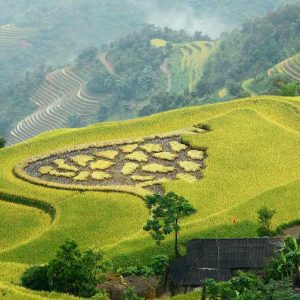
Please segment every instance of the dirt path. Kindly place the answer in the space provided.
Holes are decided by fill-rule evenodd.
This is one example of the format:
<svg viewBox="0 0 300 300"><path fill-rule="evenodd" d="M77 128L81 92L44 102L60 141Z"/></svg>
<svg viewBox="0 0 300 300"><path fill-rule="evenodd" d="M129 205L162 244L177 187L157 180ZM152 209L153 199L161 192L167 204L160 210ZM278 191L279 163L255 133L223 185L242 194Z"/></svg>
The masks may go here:
<svg viewBox="0 0 300 300"><path fill-rule="evenodd" d="M105 66L109 74L113 76L117 76L116 75L114 71L113 66L107 59L108 52L107 52L100 54L98 57L99 61Z"/></svg>
<svg viewBox="0 0 300 300"><path fill-rule="evenodd" d="M168 67L168 58L166 58L164 62L160 67L160 68L165 75L166 75L168 80L167 89L166 91L169 93L171 92L172 88L172 76L170 71Z"/></svg>

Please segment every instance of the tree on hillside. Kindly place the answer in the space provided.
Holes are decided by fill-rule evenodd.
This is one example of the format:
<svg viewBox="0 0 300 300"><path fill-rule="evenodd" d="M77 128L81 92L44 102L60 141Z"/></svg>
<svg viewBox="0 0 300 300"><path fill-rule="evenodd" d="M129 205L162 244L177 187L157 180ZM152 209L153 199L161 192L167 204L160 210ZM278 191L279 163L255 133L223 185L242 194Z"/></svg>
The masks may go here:
<svg viewBox="0 0 300 300"><path fill-rule="evenodd" d="M92 297L96 292L96 285L104 281L106 272L111 268L110 262L104 260L103 254L99 251L89 249L83 252L80 251L76 242L68 239L59 249L55 258L50 261L48 265L48 276L51 289L57 291L57 292L70 293L77 296L86 297Z"/></svg>
<svg viewBox="0 0 300 300"><path fill-rule="evenodd" d="M6 142L4 138L0 137L0 149L4 147Z"/></svg>
<svg viewBox="0 0 300 300"><path fill-rule="evenodd" d="M258 217L258 222L260 225L260 226L257 230L257 234L260 236L272 236L273 234L270 228L271 226L271 221L273 217L276 213L276 210L272 210L267 208L268 207L263 207L257 211Z"/></svg>
<svg viewBox="0 0 300 300"><path fill-rule="evenodd" d="M179 196L172 192L165 195L153 194L155 195L149 195L145 197L145 202L147 207L150 211L150 215L149 219L144 227L144 230L149 232L152 238L159 244L165 239L165 237L173 232L175 233L175 254L177 258L179 256L178 243L178 233L180 229L179 221L184 218L192 215L197 212L195 208L188 202L188 200L181 196Z"/></svg>

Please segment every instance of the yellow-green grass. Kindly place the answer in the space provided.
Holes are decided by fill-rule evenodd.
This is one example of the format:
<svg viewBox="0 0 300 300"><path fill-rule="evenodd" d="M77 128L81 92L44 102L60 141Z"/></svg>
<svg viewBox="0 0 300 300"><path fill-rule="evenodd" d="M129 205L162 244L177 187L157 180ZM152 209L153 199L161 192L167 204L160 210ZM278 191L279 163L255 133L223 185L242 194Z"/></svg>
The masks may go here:
<svg viewBox="0 0 300 300"><path fill-rule="evenodd" d="M185 170L187 172L195 172L199 170L200 169L200 165L196 163L189 161L180 161L179 164L179 166Z"/></svg>
<svg viewBox="0 0 300 300"><path fill-rule="evenodd" d="M180 143L176 141L171 141L170 143L171 149L175 152L180 152L187 149L187 146L184 144Z"/></svg>
<svg viewBox="0 0 300 300"><path fill-rule="evenodd" d="M91 175L91 178L95 180L100 180L100 181L108 179L110 179L113 177L109 174L101 171L95 171L97 172L93 172Z"/></svg>
<svg viewBox="0 0 300 300"><path fill-rule="evenodd" d="M131 153L137 149L138 148L138 144L128 144L130 145L125 145L120 147L120 150L124 153Z"/></svg>
<svg viewBox="0 0 300 300"><path fill-rule="evenodd" d="M173 153L169 152L161 152L159 153L154 153L152 156L156 158L162 159L163 160L174 161L177 157L177 155Z"/></svg>
<svg viewBox="0 0 300 300"><path fill-rule="evenodd" d="M192 150L188 151L188 157L189 157L196 160L202 160L204 157L204 152L202 151L195 150Z"/></svg>
<svg viewBox="0 0 300 300"><path fill-rule="evenodd" d="M135 163L129 162L131 163L126 163L122 169L122 174L125 175L130 175L134 173L139 167L139 165Z"/></svg>
<svg viewBox="0 0 300 300"><path fill-rule="evenodd" d="M96 157L89 155L79 155L71 157L71 160L80 166L85 167L89 164L88 163L96 159L94 158Z"/></svg>
<svg viewBox="0 0 300 300"><path fill-rule="evenodd" d="M197 179L195 176L185 173L180 173L176 174L177 179L182 180L183 180L190 183L194 183Z"/></svg>
<svg viewBox="0 0 300 300"><path fill-rule="evenodd" d="M149 164L142 166L142 170L146 172L155 173L167 173L175 171L175 168L173 167L163 165L154 163L150 164Z"/></svg>
<svg viewBox="0 0 300 300"><path fill-rule="evenodd" d="M0 253L0 261L8 262L34 264L46 262L53 257L57 248L67 238L74 238L82 248L94 246L100 247L119 265L132 264L139 258L144 262L155 253L173 253L172 236L163 242L161 247L157 247L148 234L142 230L149 213L140 197L124 193L86 192L52 189L30 183L15 177L12 172L15 165L34 156L47 154L52 151L68 148L81 144L98 143L100 134L102 142L113 140L125 140L174 131L201 123L209 124L214 130L203 134L185 134L181 137L196 148L204 146L208 148L207 168L203 171L204 178L191 184L183 181L170 181L163 184L166 192L173 191L186 197L198 210L197 214L183 221L180 236L181 243L189 239L199 237L234 237L255 236L256 224L256 210L264 204L277 210L274 220L274 227L299 217L300 171L299 98L261 97L254 97L247 99L198 107L191 107L134 120L118 122L102 123L80 129L66 129L49 132L15 146L0 150L1 170L0 177L0 191L21 197L26 196L53 205L57 212L53 222L47 226L41 226L41 231L25 243L21 243L9 250ZM238 220L236 225L232 225L232 217Z"/></svg>
<svg viewBox="0 0 300 300"><path fill-rule="evenodd" d="M91 173L90 171L83 171L81 172L76 176L72 179L75 181L87 181Z"/></svg>
<svg viewBox="0 0 300 300"><path fill-rule="evenodd" d="M130 154L126 155L126 159L139 162L148 162L148 157L144 152L140 151L136 151Z"/></svg>
<svg viewBox="0 0 300 300"><path fill-rule="evenodd" d="M167 45L167 41L162 39L152 39L150 42L153 47L161 48L166 46Z"/></svg>
<svg viewBox="0 0 300 300"><path fill-rule="evenodd" d="M73 172L61 172L54 169L53 167L49 166L44 166L40 168L39 171L41 175L49 175L57 177L62 177L71 178L75 176L75 173Z"/></svg>
<svg viewBox="0 0 300 300"><path fill-rule="evenodd" d="M130 177L135 181L149 181L154 180L154 176L142 176L137 175Z"/></svg>
<svg viewBox="0 0 300 300"><path fill-rule="evenodd" d="M42 211L38 209L18 204L11 203L2 201L0 197L0 252L17 246L30 240L37 236L43 232L43 227L49 226L51 221L49 216Z"/></svg>
<svg viewBox="0 0 300 300"><path fill-rule="evenodd" d="M102 160L98 160L94 162L89 163L92 170L104 170L108 169L114 165L116 163L110 162L112 161Z"/></svg>
<svg viewBox="0 0 300 300"><path fill-rule="evenodd" d="M195 86L202 76L203 68L208 59L214 52L218 44L217 42L197 41L196 42L181 44L174 45L174 50L169 60L169 64L173 82L172 89L175 93L176 92L182 91L188 88L190 92L194 90Z"/></svg>
<svg viewBox="0 0 300 300"><path fill-rule="evenodd" d="M56 159L54 162L60 170L75 172L79 171L78 170L75 166L70 165L66 163L64 159Z"/></svg>
<svg viewBox="0 0 300 300"><path fill-rule="evenodd" d="M96 153L96 156L102 157L103 158L110 159L112 160L116 158L118 154L118 151L112 150L109 150L105 151L101 151Z"/></svg>
<svg viewBox="0 0 300 300"><path fill-rule="evenodd" d="M158 144L147 143L149 144L145 144L139 147L149 153L157 152L161 152L163 150L162 145Z"/></svg>

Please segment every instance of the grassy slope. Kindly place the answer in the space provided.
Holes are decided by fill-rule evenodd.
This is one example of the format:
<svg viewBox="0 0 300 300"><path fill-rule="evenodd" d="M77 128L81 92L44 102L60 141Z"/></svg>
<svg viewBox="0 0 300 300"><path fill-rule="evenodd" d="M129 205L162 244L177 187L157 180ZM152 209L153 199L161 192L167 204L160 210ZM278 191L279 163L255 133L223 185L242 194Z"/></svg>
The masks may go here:
<svg viewBox="0 0 300 300"><path fill-rule="evenodd" d="M165 184L166 189L175 191L187 197L198 210L198 214L182 223L181 242L194 237L235 237L254 236L256 228L256 210L264 204L277 209L278 213L274 220L274 226L298 218L300 214L299 204L300 184L300 165L299 161L300 141L299 133L300 127L299 116L300 98L257 97L226 103L181 109L135 120L97 124L86 128L61 130L50 132L18 145L0 151L0 158L3 164L0 180L0 191L10 194L28 197L50 203L57 209L55 221L50 226L43 226L44 234L28 237L26 242L20 240L20 247L13 247L15 240L12 233L12 249L0 253L0 261L7 262L33 264L46 262L53 256L58 246L67 237L75 238L82 247L94 246L103 248L117 263L124 264L134 262L138 258L146 261L150 255L163 251L172 253L173 246L170 238L159 249L141 229L147 217L147 212L141 200L137 196L115 193L79 192L49 189L30 184L14 177L11 171L15 164L26 158L79 144L144 136L179 129L202 122L210 124L214 131L200 135L183 135L195 146L208 146L207 168L204 172L204 179L192 185L184 182L171 182ZM238 221L236 225L232 225L232 218Z"/></svg>

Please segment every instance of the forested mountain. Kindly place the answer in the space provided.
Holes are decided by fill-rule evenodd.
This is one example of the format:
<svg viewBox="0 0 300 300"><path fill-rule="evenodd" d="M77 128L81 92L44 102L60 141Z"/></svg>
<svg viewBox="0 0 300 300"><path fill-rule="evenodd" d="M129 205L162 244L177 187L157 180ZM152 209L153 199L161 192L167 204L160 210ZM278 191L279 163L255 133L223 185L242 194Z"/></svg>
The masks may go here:
<svg viewBox="0 0 300 300"><path fill-rule="evenodd" d="M210 95L225 86L229 88L236 86L236 83L240 83L262 72L265 72L276 64L289 57L294 55L300 51L300 5L291 5L277 12L269 14L268 16L250 22L246 22L241 30L236 30L221 41L218 50L210 58L206 64L202 79L198 84L196 94L201 97Z"/></svg>

